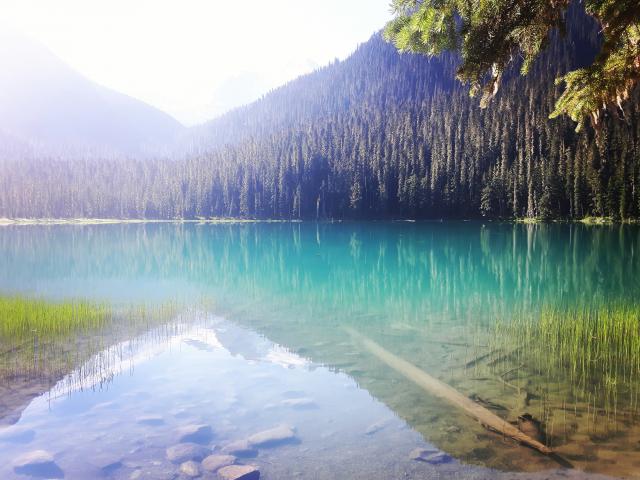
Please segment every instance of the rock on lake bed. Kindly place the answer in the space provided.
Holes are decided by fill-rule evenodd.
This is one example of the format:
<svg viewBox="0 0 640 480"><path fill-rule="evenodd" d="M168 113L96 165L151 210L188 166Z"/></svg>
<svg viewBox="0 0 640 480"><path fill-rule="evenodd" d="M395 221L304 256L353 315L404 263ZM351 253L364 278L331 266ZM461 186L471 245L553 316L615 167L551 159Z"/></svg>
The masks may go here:
<svg viewBox="0 0 640 480"><path fill-rule="evenodd" d="M218 477L222 480L258 480L260 477L260 472L257 467L249 465L231 465L221 468L218 472Z"/></svg>
<svg viewBox="0 0 640 480"><path fill-rule="evenodd" d="M224 467L234 464L236 461L236 457L231 455L211 455L202 460L202 468L209 472L215 472Z"/></svg>
<svg viewBox="0 0 640 480"><path fill-rule="evenodd" d="M14 471L19 474L35 477L52 478L63 478L64 474L60 468L55 462L53 455L44 450L36 450L22 455L15 459L13 463Z"/></svg>
<svg viewBox="0 0 640 480"><path fill-rule="evenodd" d="M190 443L181 443L168 448L166 451L166 456L169 461L173 463L180 464L192 460L200 461L201 460L211 453L210 449L198 444Z"/></svg>
<svg viewBox="0 0 640 480"><path fill-rule="evenodd" d="M254 434L248 438L248 442L251 446L258 447L270 447L295 441L296 437L294 429L286 425L282 425Z"/></svg>

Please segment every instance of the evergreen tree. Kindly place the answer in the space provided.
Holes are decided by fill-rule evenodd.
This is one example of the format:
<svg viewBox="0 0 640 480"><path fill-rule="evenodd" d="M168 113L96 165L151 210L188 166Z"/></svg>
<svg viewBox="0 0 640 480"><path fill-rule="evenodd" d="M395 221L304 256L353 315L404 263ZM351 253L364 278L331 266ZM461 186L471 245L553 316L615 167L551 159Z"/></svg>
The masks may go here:
<svg viewBox="0 0 640 480"><path fill-rule="evenodd" d="M494 96L510 64L518 57L524 58L519 70L524 74L530 71L535 60L548 43L553 30L565 31L566 27L566 14L572 4L571 0L392 0L395 17L386 27L385 34L400 50L422 53L433 56L446 51L460 51L462 62L456 73L459 80L470 83L472 96L482 89L481 105L485 105ZM588 65L569 72L558 78L567 85L550 117L567 114L582 127L585 119L590 118L594 127L601 127L601 109L606 108L623 110L623 102L629 98L634 87L640 79L640 3L636 0L584 0L585 12L597 20L602 37L602 45L596 58Z"/></svg>

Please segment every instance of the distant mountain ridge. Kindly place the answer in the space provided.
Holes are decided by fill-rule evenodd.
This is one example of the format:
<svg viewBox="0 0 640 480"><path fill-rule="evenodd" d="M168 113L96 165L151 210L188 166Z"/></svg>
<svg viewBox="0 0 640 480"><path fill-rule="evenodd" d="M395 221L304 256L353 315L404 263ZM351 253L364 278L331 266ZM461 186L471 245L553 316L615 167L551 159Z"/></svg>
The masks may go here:
<svg viewBox="0 0 640 480"><path fill-rule="evenodd" d="M72 69L39 43L13 32L0 32L0 121L0 131L4 131L6 137L11 138L14 149L31 151L33 155L82 156L127 156L157 154L172 145L174 139L184 132L184 127L169 115L143 102L94 83Z"/></svg>
<svg viewBox="0 0 640 480"><path fill-rule="evenodd" d="M191 128L191 138L197 140L193 143L206 150L239 143L248 138L256 138L269 133L298 127L304 123L320 121L333 115L346 112L364 104L378 103L381 97L386 105L394 108L408 99L461 87L454 78L457 59L452 54L433 59L401 54L403 61L398 62L399 55L392 46L383 42L379 32L361 45L344 61L335 61L308 74L300 76L273 90L258 100ZM411 69L427 68L419 75L424 82L415 92L404 92L402 85L407 73L407 63ZM382 64L387 69L382 76L379 70L367 69L366 65L379 68Z"/></svg>

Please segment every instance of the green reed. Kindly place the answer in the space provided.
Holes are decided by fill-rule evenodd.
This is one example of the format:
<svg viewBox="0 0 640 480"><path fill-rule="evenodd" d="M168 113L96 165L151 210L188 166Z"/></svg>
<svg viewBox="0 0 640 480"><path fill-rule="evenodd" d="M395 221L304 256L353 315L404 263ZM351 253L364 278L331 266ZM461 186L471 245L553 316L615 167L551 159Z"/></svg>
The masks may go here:
<svg viewBox="0 0 640 480"><path fill-rule="evenodd" d="M135 304L116 305L85 300L74 300L52 301L21 296L0 296L0 383L19 376L26 378L56 378L70 371L85 362L93 355L122 340L129 340L152 330L182 320L180 314L181 308L177 303L165 302L157 305Z"/></svg>
<svg viewBox="0 0 640 480"><path fill-rule="evenodd" d="M621 386L634 390L640 380L640 305L629 303L603 303L595 302L581 307L569 306L545 306L538 314L522 313L507 322L500 322L496 328L492 343L503 348L507 345L518 349L518 361L550 380L563 381L583 392L598 389L604 397L615 395Z"/></svg>
<svg viewBox="0 0 640 480"><path fill-rule="evenodd" d="M573 377L586 379L595 374L601 374L605 384L615 384L615 379L622 375L623 377L636 376L640 370L640 306L624 304L613 304L581 309L571 309L547 308L542 311L538 331L533 330L559 363L569 369Z"/></svg>
<svg viewBox="0 0 640 480"><path fill-rule="evenodd" d="M79 331L86 331L92 329L98 329L104 326L110 321L112 314L109 305L84 301L65 301L55 302L18 296L0 297L0 340L6 343L12 343L36 336L44 339L57 337Z"/></svg>

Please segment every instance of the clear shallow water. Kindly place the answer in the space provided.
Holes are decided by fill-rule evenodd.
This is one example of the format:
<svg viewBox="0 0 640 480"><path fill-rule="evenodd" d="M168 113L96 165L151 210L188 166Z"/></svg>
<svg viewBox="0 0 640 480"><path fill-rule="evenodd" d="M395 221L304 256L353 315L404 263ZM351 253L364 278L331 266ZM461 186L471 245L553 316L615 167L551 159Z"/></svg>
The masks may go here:
<svg viewBox="0 0 640 480"><path fill-rule="evenodd" d="M293 478L311 474L310 464L315 478L332 478L335 472L325 457L331 454L331 461L342 465L341 470L351 477L371 478L379 468L395 468L391 459L404 457L409 450L426 443L391 411L363 390L349 377L312 364L255 334L220 319L212 319L194 326L183 326L176 335L150 333L146 342L112 349L119 352L102 375L62 379L49 394L34 400L24 412L18 424L4 432L4 437L19 440L4 442L0 455L0 478L15 478L10 461L28 449L55 450L56 462L68 478L128 477L140 470L143 478L161 477L176 470L165 458L165 449L176 443L180 427L193 424L213 426L213 437L200 442L209 447L221 446L284 423L295 427L298 441L262 451L259 458L245 461L260 464L265 478ZM367 428L380 424L379 437L386 441L365 441ZM121 373L95 392L94 387L106 381L112 372ZM419 475L421 465L406 463Z"/></svg>
<svg viewBox="0 0 640 480"><path fill-rule="evenodd" d="M549 416L548 402L568 395L547 379L531 378L531 391L539 395L522 404L520 394L486 380L488 372L459 367L477 358L496 323L516 311L534 312L547 304L581 304L594 299L635 301L640 290L639 230L635 227L533 226L466 223L374 224L125 225L0 228L0 290L54 298L88 298L122 303L174 301L203 308L217 316L203 322L200 314L193 314L195 325L138 339L124 364L117 361L123 345L100 379L76 373L27 406L17 427L33 434L28 443L5 441L0 451L1 477L12 478L11 460L22 452L42 448L52 451L66 478L93 478L98 470L119 479L148 473L159 478L176 471L164 457L166 448L177 442L176 429L185 424L206 423L215 431L207 446L217 448L283 422L296 427L299 442L264 450L247 462L259 465L264 478L333 478L341 472L347 478L432 478L438 475L493 478L497 473L479 467L483 465L507 471L545 471L558 468L558 463L490 433L460 412L433 398L374 357L348 334L349 327L365 334L384 347L467 394L502 405L509 415L529 413L554 423L557 447L579 468L607 474L631 476L640 466L639 435L635 413L620 420L608 418L616 435L590 430L575 413L568 421L565 411ZM455 459L436 466L408 459L410 450L436 447ZM162 425L138 424L145 415L162 416ZM306 408L293 407L301 398Z"/></svg>

